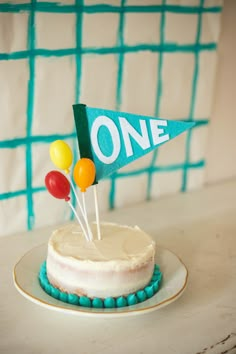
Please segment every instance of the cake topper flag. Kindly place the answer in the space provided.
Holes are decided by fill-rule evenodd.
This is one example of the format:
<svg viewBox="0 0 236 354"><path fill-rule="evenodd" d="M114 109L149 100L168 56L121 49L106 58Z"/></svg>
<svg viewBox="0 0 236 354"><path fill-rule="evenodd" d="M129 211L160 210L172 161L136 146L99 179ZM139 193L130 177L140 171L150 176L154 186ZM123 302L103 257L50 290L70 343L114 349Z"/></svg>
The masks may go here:
<svg viewBox="0 0 236 354"><path fill-rule="evenodd" d="M73 105L74 116L81 158L88 158L92 160L96 167L96 182L118 170L120 168L141 157L194 126L194 122L179 121L169 120L146 116L95 108L91 108L83 104Z"/></svg>

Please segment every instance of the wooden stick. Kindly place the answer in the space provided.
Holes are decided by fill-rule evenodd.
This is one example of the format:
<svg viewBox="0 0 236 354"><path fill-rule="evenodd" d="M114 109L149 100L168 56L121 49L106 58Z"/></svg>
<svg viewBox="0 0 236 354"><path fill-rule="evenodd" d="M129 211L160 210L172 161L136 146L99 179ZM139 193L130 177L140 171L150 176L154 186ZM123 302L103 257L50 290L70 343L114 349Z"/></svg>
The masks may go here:
<svg viewBox="0 0 236 354"><path fill-rule="evenodd" d="M90 241L89 235L86 232L80 218L75 209L69 199L68 201L67 201L73 212L80 225L83 232L87 241Z"/></svg>
<svg viewBox="0 0 236 354"><path fill-rule="evenodd" d="M82 215L84 219L85 222L85 217L83 209L80 202L79 198L75 189L70 175L68 173L68 178L72 189L76 198L78 204Z"/></svg>
<svg viewBox="0 0 236 354"><path fill-rule="evenodd" d="M89 236L89 237L92 242L93 238L93 235L90 227L88 221L87 211L86 207L85 196L85 192L80 192L82 193L83 209L85 217L85 221Z"/></svg>
<svg viewBox="0 0 236 354"><path fill-rule="evenodd" d="M96 217L97 229L98 240L101 240L101 233L100 224L99 211L98 204L97 189L95 184L93 187L94 192L94 196L95 210Z"/></svg>
<svg viewBox="0 0 236 354"><path fill-rule="evenodd" d="M93 239L93 235L90 227L88 223L88 219L87 215L86 208L82 208L78 195L74 187L71 177L68 172L68 179L70 183L72 189L76 198L78 204L82 215L88 231L89 239L91 240ZM83 192L82 195L83 197Z"/></svg>

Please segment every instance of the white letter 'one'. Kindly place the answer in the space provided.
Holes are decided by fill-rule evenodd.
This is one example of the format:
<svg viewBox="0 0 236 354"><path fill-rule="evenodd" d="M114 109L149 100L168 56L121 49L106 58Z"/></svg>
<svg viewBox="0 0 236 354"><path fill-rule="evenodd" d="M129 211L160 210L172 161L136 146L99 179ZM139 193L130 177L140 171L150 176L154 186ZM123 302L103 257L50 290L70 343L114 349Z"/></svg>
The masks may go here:
<svg viewBox="0 0 236 354"><path fill-rule="evenodd" d="M119 117L120 124L123 136L126 152L127 157L129 157L133 155L133 149L130 140L130 136L138 143L143 150L144 150L150 147L150 142L149 138L146 124L145 120L139 120L141 129L141 134L138 133L134 128L126 119L126 118Z"/></svg>
<svg viewBox="0 0 236 354"><path fill-rule="evenodd" d="M105 116L98 116L95 120L92 126L91 131L91 141L94 151L101 162L105 163L106 164L110 164L114 162L117 158L120 152L120 139L119 132L114 122L109 118ZM111 136L113 145L113 150L110 156L107 156L103 154L99 145L98 140L98 132L99 130L102 126L106 127L108 130ZM106 144L106 141L102 142L102 143Z"/></svg>

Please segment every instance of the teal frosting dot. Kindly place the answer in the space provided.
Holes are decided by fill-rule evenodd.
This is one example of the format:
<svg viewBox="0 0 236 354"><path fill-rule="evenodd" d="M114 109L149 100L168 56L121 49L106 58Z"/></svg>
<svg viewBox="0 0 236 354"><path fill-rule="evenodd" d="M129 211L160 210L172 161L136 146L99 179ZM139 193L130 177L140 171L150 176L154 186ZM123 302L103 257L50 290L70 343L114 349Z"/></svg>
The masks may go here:
<svg viewBox="0 0 236 354"><path fill-rule="evenodd" d="M154 282L153 287L155 294L158 290L159 286L159 281L158 280Z"/></svg>
<svg viewBox="0 0 236 354"><path fill-rule="evenodd" d="M94 298L92 301L92 306L95 308L103 308L103 300L99 298Z"/></svg>
<svg viewBox="0 0 236 354"><path fill-rule="evenodd" d="M71 304L78 305L79 303L79 297L75 294L68 294L68 302Z"/></svg>
<svg viewBox="0 0 236 354"><path fill-rule="evenodd" d="M159 280L161 277L161 273L160 272L155 274L154 274L152 278L153 281Z"/></svg>
<svg viewBox="0 0 236 354"><path fill-rule="evenodd" d="M129 294L127 297L127 301L129 306L133 305L138 303L138 300L135 294Z"/></svg>
<svg viewBox="0 0 236 354"><path fill-rule="evenodd" d="M43 281L47 281L48 279L47 280L47 275L45 271L41 269L39 275L40 279Z"/></svg>
<svg viewBox="0 0 236 354"><path fill-rule="evenodd" d="M114 298L110 297L108 297L104 299L104 304L105 308L113 308L115 307L115 303L116 303Z"/></svg>
<svg viewBox="0 0 236 354"><path fill-rule="evenodd" d="M50 284L48 281L47 277L45 276L41 276L40 280L41 278L41 283L44 290L46 291L46 287L48 286L49 288Z"/></svg>
<svg viewBox="0 0 236 354"><path fill-rule="evenodd" d="M55 289L52 285L51 290L51 296L55 298L55 299L59 299L60 297L60 292L56 287Z"/></svg>
<svg viewBox="0 0 236 354"><path fill-rule="evenodd" d="M154 289L153 286L146 286L148 287L144 287L146 288L144 289L148 298L152 297L154 293Z"/></svg>
<svg viewBox="0 0 236 354"><path fill-rule="evenodd" d="M59 297L60 300L64 302L68 302L68 294L64 292L60 292Z"/></svg>
<svg viewBox="0 0 236 354"><path fill-rule="evenodd" d="M144 290L139 290L136 294L138 301L141 302L145 301L147 298L147 296Z"/></svg>
<svg viewBox="0 0 236 354"><path fill-rule="evenodd" d="M91 302L90 298L89 298L85 296L81 296L79 300L79 304L82 306L87 307L91 307Z"/></svg>
<svg viewBox="0 0 236 354"><path fill-rule="evenodd" d="M122 307L127 306L127 301L125 297L122 296L116 299L116 306L118 307Z"/></svg>
<svg viewBox="0 0 236 354"><path fill-rule="evenodd" d="M50 284L48 283L46 283L45 286L45 290L47 294L51 295L51 288L52 288Z"/></svg>
<svg viewBox="0 0 236 354"><path fill-rule="evenodd" d="M46 288L49 289L49 287L53 287L52 286L49 282L47 278L44 282L45 290L46 292Z"/></svg>
<svg viewBox="0 0 236 354"><path fill-rule="evenodd" d="M44 271L40 270L39 276L39 280L40 278L41 280L46 278L46 273Z"/></svg>

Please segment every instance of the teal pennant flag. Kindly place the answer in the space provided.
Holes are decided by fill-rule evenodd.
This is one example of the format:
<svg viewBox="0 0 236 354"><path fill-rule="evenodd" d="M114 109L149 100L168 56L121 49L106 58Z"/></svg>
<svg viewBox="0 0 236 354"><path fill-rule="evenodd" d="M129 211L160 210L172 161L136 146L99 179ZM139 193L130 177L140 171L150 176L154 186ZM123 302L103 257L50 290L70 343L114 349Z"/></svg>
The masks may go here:
<svg viewBox="0 0 236 354"><path fill-rule="evenodd" d="M74 116L81 158L90 158L94 163L96 167L96 182L111 174L126 165L148 153L187 130L193 127L196 123L192 122L169 120L153 117L138 115L127 113L89 107L82 104L73 105Z"/></svg>

